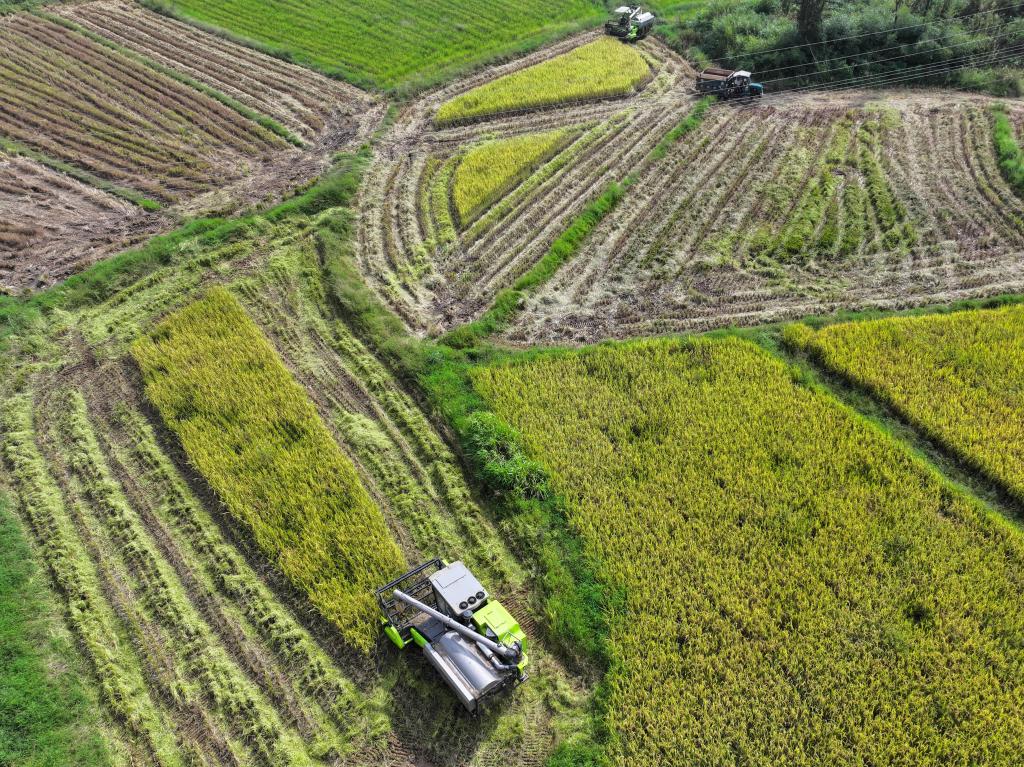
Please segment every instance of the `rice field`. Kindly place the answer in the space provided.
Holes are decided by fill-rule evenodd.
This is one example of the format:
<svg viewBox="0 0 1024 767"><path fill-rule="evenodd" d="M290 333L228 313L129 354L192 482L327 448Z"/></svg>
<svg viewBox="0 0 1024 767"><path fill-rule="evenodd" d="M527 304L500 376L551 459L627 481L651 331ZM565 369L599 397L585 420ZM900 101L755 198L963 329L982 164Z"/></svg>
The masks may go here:
<svg viewBox="0 0 1024 767"><path fill-rule="evenodd" d="M1012 763L1021 749L1020 711L1022 648L1020 643L1023 540L1019 529L955 489L891 438L815 389L805 387L786 366L749 342L734 339L651 341L532 356L475 369L472 375L476 390L520 436L529 455L543 462L606 588L623 590L626 604L610 621L611 664L604 710L611 762L621 765L764 764L933 764Z"/></svg>
<svg viewBox="0 0 1024 767"><path fill-rule="evenodd" d="M385 0L375 3L328 0L260 0L177 0L172 4L154 3L156 7L243 38L300 63L343 78L356 85L384 89L413 87L446 79L457 72L498 57L523 51L603 16L599 4L585 0L523 0L514 3L483 0L459 0L443 5Z"/></svg>
<svg viewBox="0 0 1024 767"><path fill-rule="evenodd" d="M371 590L408 568L403 557L390 537L382 515L365 490L352 463L340 452L302 389L297 385L236 300L224 290L212 290L202 299L165 320L133 346L133 354L142 371L147 397L156 405L168 427L177 434L190 459L233 514L249 528L257 545L351 644L367 652L376 637L377 609Z"/></svg>
<svg viewBox="0 0 1024 767"><path fill-rule="evenodd" d="M608 37L603 37L571 51L484 84L457 96L439 108L434 122L441 126L455 124L493 116L582 101L625 96L634 92L651 78L650 65L635 48Z"/></svg>
<svg viewBox="0 0 1024 767"><path fill-rule="evenodd" d="M452 179L452 198L460 226L464 228L494 203L502 198L569 143L576 135L570 130L564 129L487 142L467 151L455 168Z"/></svg>
<svg viewBox="0 0 1024 767"><path fill-rule="evenodd" d="M814 331L800 324L788 328L786 338L794 347L805 349L826 368L845 377L895 408L900 414L976 470L993 479L1019 499L1024 499L1024 405L1018 383L1024 376L1024 307L1012 306L1004 308L838 324Z"/></svg>

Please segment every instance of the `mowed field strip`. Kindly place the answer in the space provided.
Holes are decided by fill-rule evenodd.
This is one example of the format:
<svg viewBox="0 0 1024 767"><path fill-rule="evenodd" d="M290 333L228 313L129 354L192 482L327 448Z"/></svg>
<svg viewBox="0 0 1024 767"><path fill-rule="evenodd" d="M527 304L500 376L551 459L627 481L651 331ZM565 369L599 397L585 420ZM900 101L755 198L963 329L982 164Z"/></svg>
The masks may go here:
<svg viewBox="0 0 1024 767"><path fill-rule="evenodd" d="M201 82L278 122L306 140L312 139L333 121L333 130L345 130L344 123L357 124L370 100L365 94L350 86L226 40L130 3L119 0L101 0L54 8L55 12L112 41Z"/></svg>
<svg viewBox="0 0 1024 767"><path fill-rule="evenodd" d="M130 202L89 186L30 159L0 154L0 288L15 292L27 288L43 287L142 236L157 225L156 221L146 224L143 210Z"/></svg>
<svg viewBox="0 0 1024 767"><path fill-rule="evenodd" d="M436 127L435 118L441 105L481 86L540 64L552 70L557 58L601 39L591 33L571 38L509 64L497 66L428 95L405 110L380 143L361 194L359 238L362 271L381 296L413 329L446 328L477 315L500 290L529 268L592 197L596 197L608 183L625 178L693 105L689 91L693 72L687 63L651 39L627 51L651 71L639 93L627 90L614 99L598 89L591 101L576 93L571 104L555 105L518 115L500 116L457 127ZM488 139L523 137L564 127L576 131L575 139L524 179L459 232L450 190L464 153Z"/></svg>
<svg viewBox="0 0 1024 767"><path fill-rule="evenodd" d="M223 215L247 206L264 206L326 171L335 152L355 147L373 132L387 110L383 100L342 83L120 0L101 0L0 17L0 35L5 53L0 66L0 148L4 182L0 192L0 229L3 243L0 284L10 292L49 286L89 264L157 232L170 230L179 216Z"/></svg>
<svg viewBox="0 0 1024 767"><path fill-rule="evenodd" d="M163 203L202 193L252 170L255 165L287 147L286 142L228 107L170 78L147 69L105 47L56 24L29 14L17 14L0 18L0 39L6 52L0 64L0 133L54 158L82 168L106 180L135 190Z"/></svg>
<svg viewBox="0 0 1024 767"><path fill-rule="evenodd" d="M903 762L912 740L916 764L971 764L980 757L990 764L1011 764L1024 746L1020 724L1024 574L1024 541L1020 528L953 487L893 439L816 388L807 387L779 360L748 341L703 339L636 342L572 352L543 353L479 368L471 374L477 389L502 419L518 431L530 455L548 466L573 528L581 537L607 589L624 591L624 606L610 619L611 665L605 702L612 763L627 767L709 764L826 764Z"/></svg>
<svg viewBox="0 0 1024 767"><path fill-rule="evenodd" d="M777 106L724 108L670 152L663 166L639 178L625 202L602 223L581 253L530 301L507 338L517 343L583 341L772 321L846 308L901 308L1024 289L1024 206L1000 174L994 152L989 99L924 93L893 94L882 103L871 94L782 98Z"/></svg>

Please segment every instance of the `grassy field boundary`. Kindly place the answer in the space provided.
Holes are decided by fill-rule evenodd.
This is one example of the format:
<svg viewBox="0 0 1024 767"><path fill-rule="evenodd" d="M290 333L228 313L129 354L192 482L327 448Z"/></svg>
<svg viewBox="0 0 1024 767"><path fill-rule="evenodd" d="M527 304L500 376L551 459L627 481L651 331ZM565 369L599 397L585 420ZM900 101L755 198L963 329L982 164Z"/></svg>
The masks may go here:
<svg viewBox="0 0 1024 767"><path fill-rule="evenodd" d="M992 132L997 161L1000 171L1007 182L1019 196L1024 197L1024 155L1019 144L1014 128L1004 104L996 104L991 107L992 121Z"/></svg>
<svg viewBox="0 0 1024 767"><path fill-rule="evenodd" d="M355 193L370 155L368 146L355 153L337 155L332 169L313 185L290 198L264 211L235 218L200 218L187 222L172 232L154 237L145 244L99 262L50 289L26 297L0 296L0 348L8 335L21 331L41 316L60 309L72 309L99 303L158 269L173 262L181 246L193 240L205 247L211 248L228 243L246 234L262 219L274 222L296 215L314 215L328 208L346 204Z"/></svg>
<svg viewBox="0 0 1024 767"><path fill-rule="evenodd" d="M78 676L82 663L68 638L49 623L57 617L58 609L49 591L46 577L25 531L17 519L9 499L0 488L0 639L4 660L0 670L0 763L25 767L105 767L112 762L103 741L94 701L90 700Z"/></svg>
<svg viewBox="0 0 1024 767"><path fill-rule="evenodd" d="M306 146L300 138L269 116L264 115L216 89L201 82L177 70L162 64L113 41L65 17L35 9L34 14L81 35L133 61L156 71L208 96L298 148Z"/></svg>

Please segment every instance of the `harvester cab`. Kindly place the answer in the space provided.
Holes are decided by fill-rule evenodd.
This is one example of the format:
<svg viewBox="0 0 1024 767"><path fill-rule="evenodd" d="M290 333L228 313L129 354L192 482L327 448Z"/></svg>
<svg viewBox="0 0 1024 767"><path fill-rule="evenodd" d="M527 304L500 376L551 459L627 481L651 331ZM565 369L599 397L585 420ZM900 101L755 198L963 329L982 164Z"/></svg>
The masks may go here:
<svg viewBox="0 0 1024 767"><path fill-rule="evenodd" d="M711 67L705 69L698 74L696 85L699 93L712 94L724 100L739 98L760 98L763 94L763 85L752 81L752 76L750 72L745 70L733 70Z"/></svg>
<svg viewBox="0 0 1024 767"><path fill-rule="evenodd" d="M629 42L637 41L646 37L653 28L656 18L654 14L643 9L639 6L620 6L613 11L614 16L605 23L605 33Z"/></svg>
<svg viewBox="0 0 1024 767"><path fill-rule="evenodd" d="M413 569L376 591L385 634L401 649L413 644L420 648L432 666L443 678L469 712L477 713L484 703L503 691L513 688L526 679L527 640L518 623L498 601L493 599L461 560L448 564L439 559L433 559Z"/></svg>

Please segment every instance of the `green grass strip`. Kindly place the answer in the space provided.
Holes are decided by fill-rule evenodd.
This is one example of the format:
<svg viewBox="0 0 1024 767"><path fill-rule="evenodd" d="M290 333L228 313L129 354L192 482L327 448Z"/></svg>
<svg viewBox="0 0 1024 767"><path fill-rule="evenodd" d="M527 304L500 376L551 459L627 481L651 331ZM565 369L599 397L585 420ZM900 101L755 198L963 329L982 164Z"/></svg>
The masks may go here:
<svg viewBox="0 0 1024 767"><path fill-rule="evenodd" d="M561 265L575 256L586 238L623 197L630 181L613 182L576 217L565 232L559 236L540 260L510 287L499 292L490 308L479 318L447 333L441 340L444 345L459 349L468 348L507 326L527 294L546 282L553 276Z"/></svg>
<svg viewBox="0 0 1024 767"><path fill-rule="evenodd" d="M687 134L699 128L707 111L716 99L711 96L707 96L697 101L685 118L665 135L650 153L649 159L657 161L665 157L673 144Z"/></svg>
<svg viewBox="0 0 1024 767"><path fill-rule="evenodd" d="M0 150L9 154L25 157L66 175L88 185L130 202L149 212L153 212L161 210L163 206L158 202L130 189L118 186L82 169L34 150L20 143L0 135Z"/></svg>
<svg viewBox="0 0 1024 767"><path fill-rule="evenodd" d="M298 148L302 148L306 145L299 137L273 119L254 110L231 97L187 75L121 45L67 18L42 11L33 11L36 15L84 36L94 42L116 52L129 59L152 69L176 81L201 92Z"/></svg>
<svg viewBox="0 0 1024 767"><path fill-rule="evenodd" d="M18 765L22 767L97 767L111 764L96 718L96 705L84 692L77 669L80 663L70 643L54 632L50 622L56 620L56 606L49 596L45 577L36 564L36 558L25 534L9 507L8 499L0 493L0 765Z"/></svg>
<svg viewBox="0 0 1024 767"><path fill-rule="evenodd" d="M1024 196L1024 157L1016 137L1013 125L1010 120L1004 105L997 104L992 107L993 120L992 129L993 140L999 168L1004 178L1018 195Z"/></svg>
<svg viewBox="0 0 1024 767"><path fill-rule="evenodd" d="M331 208L346 205L354 197L369 157L369 148L364 148L357 153L339 155L334 168L308 189L264 212L231 219L217 218L196 219L165 235L154 237L142 246L101 261L52 288L26 297L0 296L0 349L7 335L23 331L42 316L59 309L69 310L99 303L158 269L172 263L183 245L194 241L197 248L211 250L244 236L265 221L276 222L295 216L315 215Z"/></svg>

